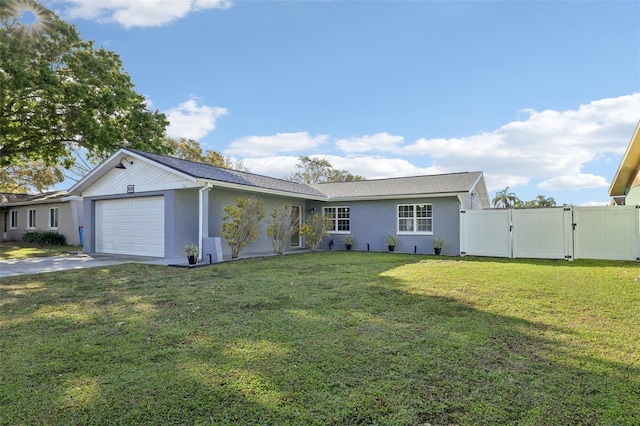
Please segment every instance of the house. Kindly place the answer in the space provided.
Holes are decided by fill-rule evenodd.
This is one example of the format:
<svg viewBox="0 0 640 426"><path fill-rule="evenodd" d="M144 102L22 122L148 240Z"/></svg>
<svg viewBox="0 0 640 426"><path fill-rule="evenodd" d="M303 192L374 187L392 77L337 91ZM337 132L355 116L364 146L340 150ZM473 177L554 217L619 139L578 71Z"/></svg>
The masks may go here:
<svg viewBox="0 0 640 426"><path fill-rule="evenodd" d="M444 254L459 255L459 209L481 209L490 206L482 172L474 172L310 185L212 166L136 150L123 148L104 161L70 189L69 194L83 198L85 216L84 237L85 251L162 257L167 259L184 258L183 248L188 244L198 244L204 261L230 256L230 249L223 239L219 239L224 215L223 208L239 197L254 195L263 200L267 216L276 206L287 203L292 206L292 212L303 223L310 214L322 213L334 219L333 230L323 244L324 249L333 240L333 248L344 248L340 240L349 233L356 238L355 250L386 251L385 240L386 234L397 234L399 239L397 250L403 252L432 253L432 240L437 236L446 239ZM243 255L272 253L272 244L265 231L267 224L261 223L261 237L245 249ZM294 234L290 244L290 249L303 248L305 243L299 234Z"/></svg>
<svg viewBox="0 0 640 426"><path fill-rule="evenodd" d="M636 205L640 204L640 120L637 126L617 171L609 190L609 195L614 198L616 204ZM620 197L624 197L624 203L621 202Z"/></svg>
<svg viewBox="0 0 640 426"><path fill-rule="evenodd" d="M34 195L26 194L16 194L0 193L0 213L3 219L2 230L2 241L15 241L20 240L25 232L38 230L49 231L55 231L65 236L68 245L81 245L81 237L79 231L83 225L82 220L84 216L82 210L83 205L80 197L69 197L66 191L54 191Z"/></svg>

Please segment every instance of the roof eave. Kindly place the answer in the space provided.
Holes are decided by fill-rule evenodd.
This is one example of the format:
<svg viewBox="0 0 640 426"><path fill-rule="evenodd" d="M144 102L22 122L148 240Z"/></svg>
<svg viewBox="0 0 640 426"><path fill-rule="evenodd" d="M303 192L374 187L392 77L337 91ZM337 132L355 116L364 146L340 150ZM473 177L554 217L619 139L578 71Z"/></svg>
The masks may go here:
<svg viewBox="0 0 640 426"><path fill-rule="evenodd" d="M458 192L432 193L402 194L375 195L359 196L337 197L329 197L323 201L339 202L352 201L371 201L380 200L403 199L435 198L448 197L458 197L464 195L468 195L469 191L460 191Z"/></svg>
<svg viewBox="0 0 640 426"><path fill-rule="evenodd" d="M35 205L61 203L67 202L69 201L63 198L67 197L57 197L59 198L41 199L15 202L3 203L0 204L0 207L15 207Z"/></svg>
<svg viewBox="0 0 640 426"><path fill-rule="evenodd" d="M287 191L277 190L256 186L239 184L210 179L199 178L195 181L205 184L208 184L213 187L252 192L264 194L309 200L322 201L326 201L326 197Z"/></svg>
<svg viewBox="0 0 640 426"><path fill-rule="evenodd" d="M624 196L626 190L630 185L637 172L640 165L640 121L639 121L632 138L609 189L609 196Z"/></svg>

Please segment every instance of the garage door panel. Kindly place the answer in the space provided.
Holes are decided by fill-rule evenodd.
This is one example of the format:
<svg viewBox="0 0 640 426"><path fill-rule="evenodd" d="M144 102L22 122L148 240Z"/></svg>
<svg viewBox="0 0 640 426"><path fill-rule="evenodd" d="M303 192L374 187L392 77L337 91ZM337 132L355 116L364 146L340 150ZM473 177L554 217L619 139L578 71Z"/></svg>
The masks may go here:
<svg viewBox="0 0 640 426"><path fill-rule="evenodd" d="M164 197L142 197L119 200L104 200L96 202L96 252L164 257Z"/></svg>

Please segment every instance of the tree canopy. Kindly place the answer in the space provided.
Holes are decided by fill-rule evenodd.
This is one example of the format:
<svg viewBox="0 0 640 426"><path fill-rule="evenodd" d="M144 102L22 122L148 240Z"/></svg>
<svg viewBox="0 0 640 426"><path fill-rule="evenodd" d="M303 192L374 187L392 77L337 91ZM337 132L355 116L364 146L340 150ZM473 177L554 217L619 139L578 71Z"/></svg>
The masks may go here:
<svg viewBox="0 0 640 426"><path fill-rule="evenodd" d="M144 97L136 92L129 75L124 71L122 61L116 53L94 46L93 41L82 41L75 27L64 22L53 12L33 0L0 0L0 116L0 166L20 166L34 160L50 166L59 165L69 169L77 161L74 153L79 149L85 148L88 159L104 157L122 146L162 153L169 152L161 143L161 138L168 123L163 113L149 111ZM20 21L23 10L32 12L36 21L28 25Z"/></svg>
<svg viewBox="0 0 640 426"><path fill-rule="evenodd" d="M25 164L11 164L0 168L0 192L11 193L29 193L31 188L39 192L45 191L64 180L64 174L61 168L46 165L42 160L30 161Z"/></svg>
<svg viewBox="0 0 640 426"><path fill-rule="evenodd" d="M529 208L552 207L556 206L556 200L552 197L546 197L543 195L538 195L535 200L523 201L518 198L514 192L510 192L508 186L504 189L496 192L495 196L492 201L493 206L499 208Z"/></svg>
<svg viewBox="0 0 640 426"><path fill-rule="evenodd" d="M508 208L513 207L520 201L517 197L514 192L509 192L509 186L504 189L496 192L495 196L492 201L494 207Z"/></svg>
<svg viewBox="0 0 640 426"><path fill-rule="evenodd" d="M247 169L242 162L233 160L232 158L224 156L218 152L213 150L208 150L204 151L198 142L192 139L187 139L183 138L177 139L166 137L163 140L163 144L172 152L175 157L196 162L213 165L218 167L225 168L247 171Z"/></svg>
<svg viewBox="0 0 640 426"><path fill-rule="evenodd" d="M345 182L366 180L363 176L352 174L346 170L335 169L328 160L321 158L313 158L306 156L301 156L298 163L295 168L300 169L287 179L297 182L311 184L330 182Z"/></svg>

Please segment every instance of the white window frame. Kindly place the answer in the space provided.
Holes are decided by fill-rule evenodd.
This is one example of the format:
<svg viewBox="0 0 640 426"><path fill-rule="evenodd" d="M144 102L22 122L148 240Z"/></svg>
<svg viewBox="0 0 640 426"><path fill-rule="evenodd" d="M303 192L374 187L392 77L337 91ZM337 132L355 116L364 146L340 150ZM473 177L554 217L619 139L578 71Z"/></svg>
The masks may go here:
<svg viewBox="0 0 640 426"><path fill-rule="evenodd" d="M36 227L36 209L28 209L27 214L27 225L26 229L35 229Z"/></svg>
<svg viewBox="0 0 640 426"><path fill-rule="evenodd" d="M10 216L9 229L17 229L18 227L18 211L16 210L11 210L10 212Z"/></svg>
<svg viewBox="0 0 640 426"><path fill-rule="evenodd" d="M351 234L351 217L350 206L331 206L329 207L323 207L323 215L329 218L333 223L332 229L327 230L332 234ZM343 227L345 223L349 229L343 229L339 230L338 228ZM346 218L344 215L345 211L347 213ZM329 210L333 213L328 214ZM344 213L341 217L340 213Z"/></svg>
<svg viewBox="0 0 640 426"><path fill-rule="evenodd" d="M433 235L433 204L429 203L416 203L412 204L406 203L404 204L398 204L396 209L397 229L397 234L402 235ZM417 231L420 220L426 223L429 230ZM409 222L411 223L411 230L406 230L406 226L401 227L401 223ZM417 215L418 209L424 210L425 216ZM404 208L411 208L411 216L408 216L409 210ZM406 210L401 212L401 208ZM400 213L404 213L402 217Z"/></svg>
<svg viewBox="0 0 640 426"><path fill-rule="evenodd" d="M57 207L53 207L49 209L49 213L48 222L49 220L48 228L53 230L57 230L59 225L59 208Z"/></svg>

